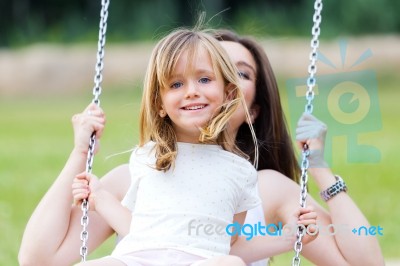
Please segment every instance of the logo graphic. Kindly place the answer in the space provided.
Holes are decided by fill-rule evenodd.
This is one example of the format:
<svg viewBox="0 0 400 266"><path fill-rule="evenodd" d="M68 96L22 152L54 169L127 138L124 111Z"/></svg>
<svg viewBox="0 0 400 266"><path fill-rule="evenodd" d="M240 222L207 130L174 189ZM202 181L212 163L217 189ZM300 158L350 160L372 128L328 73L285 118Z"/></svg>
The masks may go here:
<svg viewBox="0 0 400 266"><path fill-rule="evenodd" d="M325 159L328 164L332 165L332 151L335 137L343 136L346 137L346 148L347 162L352 163L376 163L380 161L381 155L379 150L370 143L362 143L359 139L360 134L378 131L382 128L382 123L379 105L377 81L376 76L374 71L369 69L358 71L344 71L347 46L347 42L343 41L339 43L341 56L342 70L335 73L324 75L316 75L316 86L314 87L315 97L313 101L314 108L312 114L327 124L328 128L325 145ZM289 116L290 114L292 132L295 132L296 125L300 115L304 112L304 108L306 101L305 96L307 89L307 77L302 78L287 79L286 88L288 96ZM372 56L372 50L368 49L349 67L351 68L360 64L367 59ZM330 60L321 53L318 53L318 61L327 65L336 70L338 69Z"/></svg>

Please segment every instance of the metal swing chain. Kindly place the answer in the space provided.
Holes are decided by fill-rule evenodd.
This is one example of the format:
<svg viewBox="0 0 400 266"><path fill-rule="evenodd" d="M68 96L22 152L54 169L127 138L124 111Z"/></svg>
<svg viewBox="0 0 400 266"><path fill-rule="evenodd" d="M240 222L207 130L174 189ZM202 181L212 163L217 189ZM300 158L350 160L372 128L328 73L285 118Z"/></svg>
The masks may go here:
<svg viewBox="0 0 400 266"><path fill-rule="evenodd" d="M312 30L311 50L309 58L310 62L308 69L309 76L307 80L307 87L306 98L307 102L305 106L305 112L311 114L313 110L312 102L314 98L314 93L313 88L315 87L316 81L315 75L317 70L316 63L318 55L317 51L319 46L320 24L321 22L322 0L315 0L314 6L314 10L313 20L314 24ZM309 146L306 143L303 148L302 155L301 170L300 185L301 189L300 196L300 207L306 207L307 189L308 176L307 172L309 167L309 162L308 158L310 154ZM299 226L296 232L296 241L294 247L295 254L292 261L292 265L299 266L301 261L300 254L302 250L302 239L305 233L304 228Z"/></svg>
<svg viewBox="0 0 400 266"><path fill-rule="evenodd" d="M102 91L101 87L101 83L103 78L102 73L103 68L104 50L106 39L106 34L108 13L108 9L110 1L108 0L101 0L101 6L100 17L98 46L97 55L97 61L95 67L96 72L94 77L94 81L95 85L93 89L93 93L94 97L92 102L98 105L100 105L99 97ZM89 203L87 199L84 199L81 205L82 214L81 221L82 230L80 236L82 243L80 249L81 261L85 261L88 253L87 241L88 243L88 230L89 218L88 214L89 210ZM92 168L96 143L95 134L94 131L89 140L89 144L87 156L86 167L86 172L91 174Z"/></svg>

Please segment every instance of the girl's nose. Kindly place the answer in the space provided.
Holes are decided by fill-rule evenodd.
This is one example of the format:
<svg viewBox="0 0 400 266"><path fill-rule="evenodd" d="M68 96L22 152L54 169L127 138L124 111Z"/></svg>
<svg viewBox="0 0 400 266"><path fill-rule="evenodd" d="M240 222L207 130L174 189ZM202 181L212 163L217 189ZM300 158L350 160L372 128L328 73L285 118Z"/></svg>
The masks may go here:
<svg viewBox="0 0 400 266"><path fill-rule="evenodd" d="M194 98L199 97L199 93L198 89L197 84L196 84L192 82L190 82L187 87L186 93L185 96L186 99Z"/></svg>

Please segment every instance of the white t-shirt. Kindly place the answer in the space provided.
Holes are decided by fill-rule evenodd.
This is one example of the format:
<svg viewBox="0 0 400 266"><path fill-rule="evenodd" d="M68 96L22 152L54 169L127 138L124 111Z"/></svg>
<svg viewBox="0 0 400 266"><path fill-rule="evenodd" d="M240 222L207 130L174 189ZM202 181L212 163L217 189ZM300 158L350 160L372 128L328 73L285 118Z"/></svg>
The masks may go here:
<svg viewBox="0 0 400 266"><path fill-rule="evenodd" d="M185 143L178 143L177 155L174 167L166 172L156 170L154 166L156 161L155 156L154 142L150 142L145 145L134 150L131 156L129 165L132 179L132 183L122 203L132 211L132 220L129 234L116 246L113 255L121 255L130 253L134 251L164 248L172 248L208 258L218 255L230 253L230 237L225 231L226 226L232 222L234 214L249 210L260 204L256 186L257 182L257 172L250 162L245 159L230 152L223 150L219 145L212 145Z"/></svg>

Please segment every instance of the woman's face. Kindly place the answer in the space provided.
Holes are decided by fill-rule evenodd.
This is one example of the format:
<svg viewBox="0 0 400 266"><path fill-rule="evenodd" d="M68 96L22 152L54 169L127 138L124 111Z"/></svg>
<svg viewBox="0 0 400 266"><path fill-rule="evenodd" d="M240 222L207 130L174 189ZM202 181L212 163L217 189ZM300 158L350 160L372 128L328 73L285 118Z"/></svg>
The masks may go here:
<svg viewBox="0 0 400 266"><path fill-rule="evenodd" d="M224 49L225 49L232 61L236 66L239 72L239 81L245 100L247 106L249 110L251 117L253 123L258 114L258 107L253 105L254 100L256 93L256 74L257 72L255 60L249 50L239 43L230 41L220 41L220 43ZM236 134L241 124L246 121L245 113L241 104L230 120L230 126L231 134L237 135Z"/></svg>

